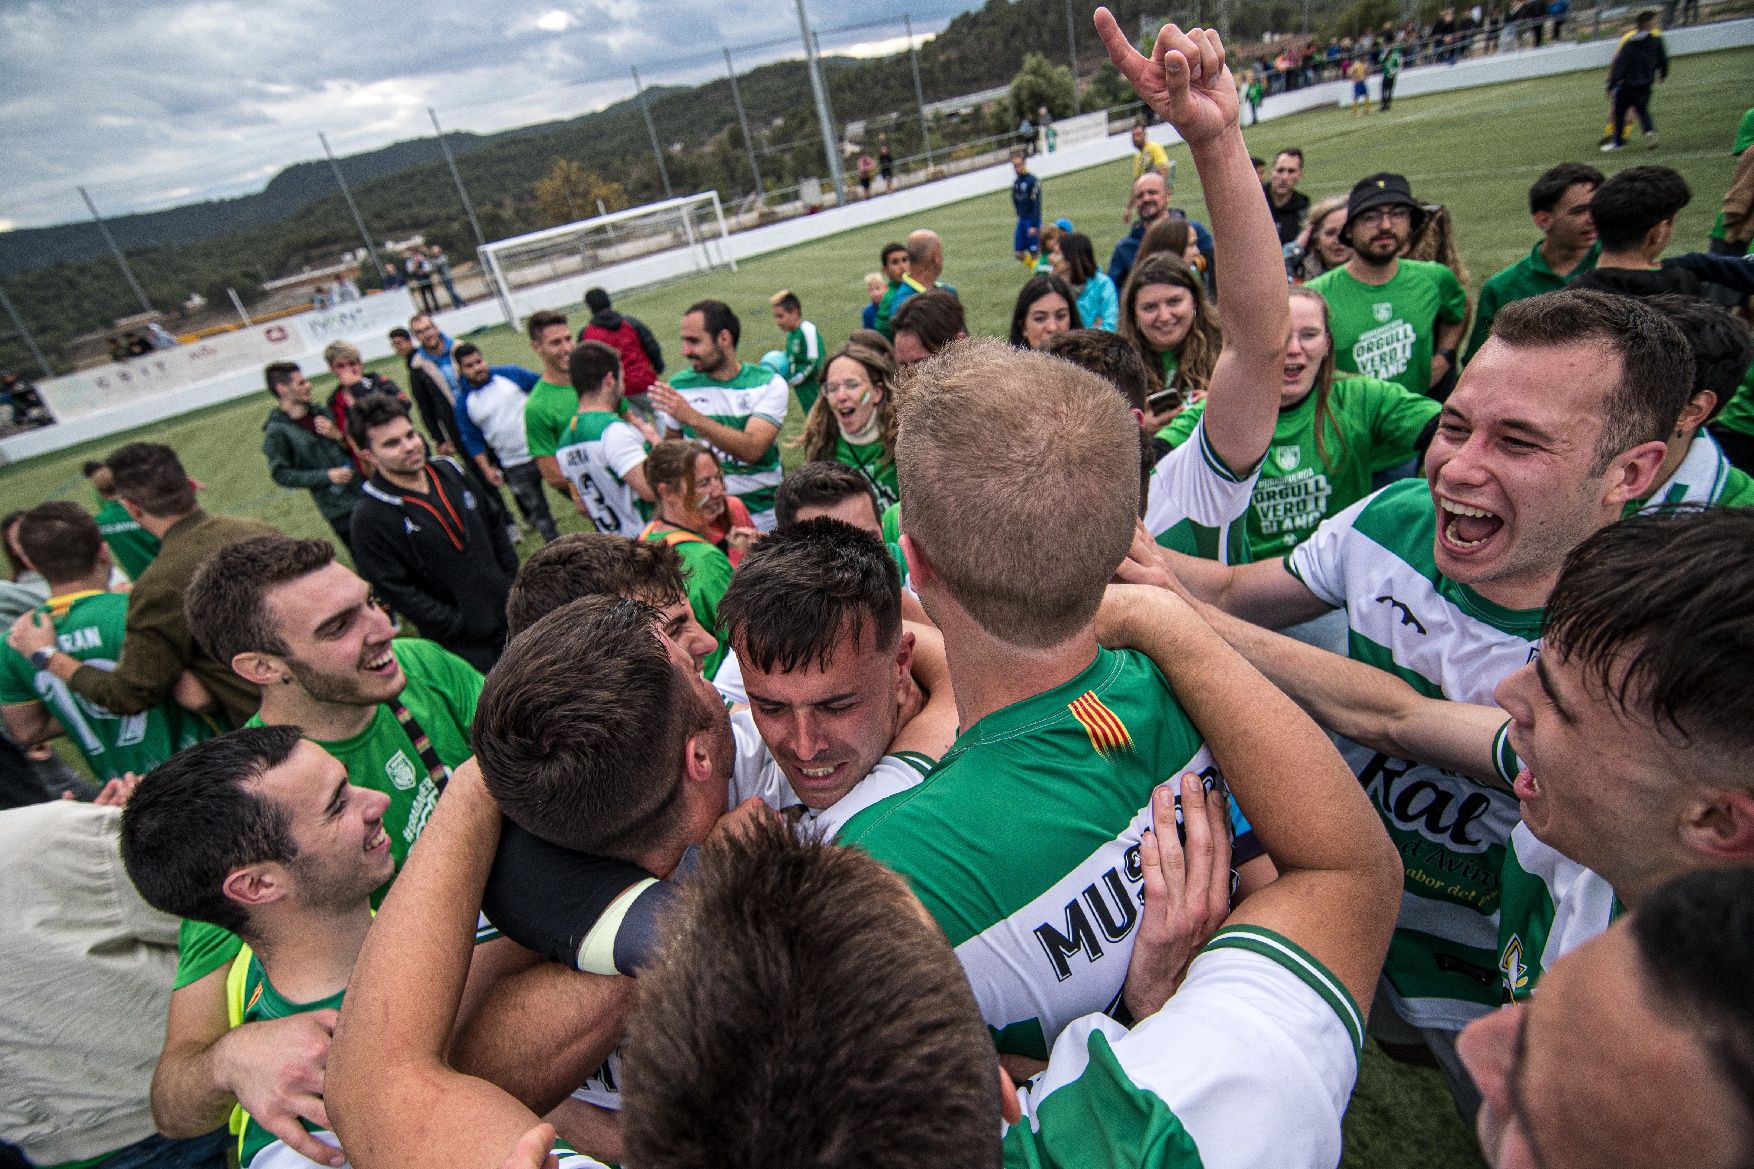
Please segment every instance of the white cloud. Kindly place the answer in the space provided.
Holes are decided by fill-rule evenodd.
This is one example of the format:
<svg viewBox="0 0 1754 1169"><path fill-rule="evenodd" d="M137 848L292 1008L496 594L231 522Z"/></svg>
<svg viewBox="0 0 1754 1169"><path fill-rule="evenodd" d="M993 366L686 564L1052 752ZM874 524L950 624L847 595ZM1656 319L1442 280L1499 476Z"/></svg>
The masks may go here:
<svg viewBox="0 0 1754 1169"><path fill-rule="evenodd" d="M536 19L535 26L542 31L554 33L564 32L573 27L576 22L572 14L565 11L556 9L544 13Z"/></svg>

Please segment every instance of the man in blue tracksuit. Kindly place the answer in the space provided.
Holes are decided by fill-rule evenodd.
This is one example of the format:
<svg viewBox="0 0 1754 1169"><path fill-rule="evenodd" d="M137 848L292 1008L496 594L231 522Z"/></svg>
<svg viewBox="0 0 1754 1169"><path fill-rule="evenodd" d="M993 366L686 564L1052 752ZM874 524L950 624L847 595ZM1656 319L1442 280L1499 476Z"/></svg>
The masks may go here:
<svg viewBox="0 0 1754 1169"><path fill-rule="evenodd" d="M1028 171L1027 155L1019 149L1010 155L1015 174L1011 194L1017 222L1014 234L1014 252L1018 260L1032 267L1038 255L1042 208L1042 199L1039 179Z"/></svg>

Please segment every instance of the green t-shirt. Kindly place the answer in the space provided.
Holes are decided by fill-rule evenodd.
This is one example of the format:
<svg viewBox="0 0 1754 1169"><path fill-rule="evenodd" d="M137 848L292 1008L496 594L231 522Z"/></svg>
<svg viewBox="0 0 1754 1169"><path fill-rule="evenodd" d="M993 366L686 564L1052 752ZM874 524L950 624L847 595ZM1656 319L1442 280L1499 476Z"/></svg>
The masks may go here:
<svg viewBox="0 0 1754 1169"><path fill-rule="evenodd" d="M897 298L904 286L899 280L888 283L885 291L879 300L874 325L875 329L888 339L893 340L892 316L897 305Z"/></svg>
<svg viewBox="0 0 1754 1169"><path fill-rule="evenodd" d="M994 712L962 732L937 768L920 784L859 813L841 830L839 843L858 846L905 877L953 944L1000 1049L1043 1058L1052 1039L1074 1018L1107 1008L1121 992L1139 911L1142 881L1137 862L1140 833L1151 824L1150 796L1157 785L1190 771L1216 780L1217 765L1160 671L1137 652L1100 649L1086 670L1059 686Z"/></svg>
<svg viewBox="0 0 1754 1169"><path fill-rule="evenodd" d="M203 718L168 701L135 714L118 716L79 695L47 670L38 670L12 647L0 645L0 705L39 702L47 707L101 782L131 772L142 775L184 748L211 736L215 731ZM111 671L122 653L128 598L125 593L85 592L52 598L36 611L50 615L56 631L58 649L84 664Z"/></svg>
<svg viewBox="0 0 1754 1169"><path fill-rule="evenodd" d="M561 436L578 408L578 392L569 385L560 385L541 379L532 389L525 403L525 427L529 455L533 458L554 456Z"/></svg>
<svg viewBox="0 0 1754 1169"><path fill-rule="evenodd" d="M801 321L800 326L789 331L786 337L784 349L790 371L789 384L796 391L800 405L807 416L819 395L819 383L824 369L825 355L818 330L810 321Z"/></svg>
<svg viewBox="0 0 1754 1169"><path fill-rule="evenodd" d="M881 510L880 523L883 538L893 559L898 566L902 585L906 587L909 577L909 571L905 556L899 545L901 534L899 525L900 505L897 500Z"/></svg>
<svg viewBox="0 0 1754 1169"><path fill-rule="evenodd" d="M1542 243L1537 241L1527 256L1490 277L1480 290L1473 328L1460 357L1463 363L1469 361L1487 339L1493 319L1505 305L1566 287L1574 277L1594 269L1601 250L1600 243L1594 243L1580 262L1563 277L1554 272L1541 253Z"/></svg>
<svg viewBox="0 0 1754 1169"><path fill-rule="evenodd" d="M1372 474L1409 460L1423 427L1442 409L1437 402L1394 383L1366 378L1340 378L1332 384L1323 442L1326 460L1316 442L1314 391L1281 412L1245 517L1249 560L1262 560L1281 555L1308 537L1322 521L1370 493ZM1178 445L1191 435L1206 405L1202 400L1181 413L1169 424L1170 441Z"/></svg>
<svg viewBox="0 0 1754 1169"><path fill-rule="evenodd" d="M382 820L398 870L434 809L440 792L420 760L419 752L388 704L379 704L365 730L344 741L315 741L344 765L350 783L379 791L391 797ZM400 637L391 644L408 680L399 699L430 740L434 751L448 772L472 757L469 732L484 679L472 666L432 642ZM176 987L191 984L233 959L242 943L235 936L213 924L184 921L181 928ZM374 908L387 891L387 885L372 896ZM246 725L264 725L257 714Z"/></svg>
<svg viewBox="0 0 1754 1169"><path fill-rule="evenodd" d="M710 680L723 662L727 647L723 632L718 628L717 607L731 581L733 570L728 557L717 546L693 533L683 531L661 532L654 525L648 525L641 538L668 544L676 551L681 562L686 593L692 610L699 624L718 640L718 647L707 657L702 672Z"/></svg>
<svg viewBox="0 0 1754 1169"><path fill-rule="evenodd" d="M899 486L895 464L880 439L870 443L856 444L837 434L832 460L857 469L876 493L880 512L892 505L899 506Z"/></svg>
<svg viewBox="0 0 1754 1169"><path fill-rule="evenodd" d="M1732 149L1732 156L1741 156L1754 142L1754 107L1744 113L1739 123ZM1717 240L1724 240L1727 234L1723 211L1719 210L1710 232L1710 238Z"/></svg>
<svg viewBox="0 0 1754 1169"><path fill-rule="evenodd" d="M1738 387L1712 424L1739 434L1754 436L1754 365L1751 365Z"/></svg>
<svg viewBox="0 0 1754 1169"><path fill-rule="evenodd" d="M719 382L691 369L672 378L670 384L693 408L722 425L742 432L752 419L760 419L782 428L789 410L790 390L785 380L766 367L744 363L731 379ZM753 462L744 462L715 447L714 452L724 471L727 493L737 496L753 515L772 511L774 495L782 475L777 432L762 456ZM710 443L690 428L681 428L687 437ZM665 425L675 427L674 420L665 419Z"/></svg>
<svg viewBox="0 0 1754 1169"><path fill-rule="evenodd" d="M340 1010L346 989L319 1000L305 1003L292 1003L279 994L268 980L258 957L252 954L244 977L244 1005L242 1019L244 1023L281 1019L299 1014L329 1009ZM250 1169L257 1156L273 1146L278 1156L268 1159L281 1166L290 1164L294 1158L306 1165L312 1164L290 1150L273 1134L259 1124L245 1112L243 1128L239 1136L238 1163L240 1169ZM301 1117L300 1122L308 1133L319 1133L325 1131Z"/></svg>
<svg viewBox="0 0 1754 1169"><path fill-rule="evenodd" d="M159 552L160 539L145 531L128 513L118 500L105 501L95 517L101 534L115 561L131 579L137 579Z"/></svg>
<svg viewBox="0 0 1754 1169"><path fill-rule="evenodd" d="M1467 294L1453 272L1437 262L1400 260L1395 276L1382 285L1367 285L1354 278L1344 267L1330 269L1306 285L1321 294L1329 305L1336 366L1343 371L1396 382L1420 394L1428 393L1437 325L1464 323L1468 309Z"/></svg>

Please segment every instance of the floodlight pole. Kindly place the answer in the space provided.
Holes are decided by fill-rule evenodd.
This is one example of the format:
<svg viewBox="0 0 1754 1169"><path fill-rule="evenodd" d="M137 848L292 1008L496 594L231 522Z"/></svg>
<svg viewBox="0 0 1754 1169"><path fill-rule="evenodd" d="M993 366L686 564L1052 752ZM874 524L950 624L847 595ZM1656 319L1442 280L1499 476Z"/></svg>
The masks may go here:
<svg viewBox="0 0 1754 1169"><path fill-rule="evenodd" d="M1071 74L1074 97L1074 114L1081 113L1081 105L1074 17L1071 0L1066 0L1065 6Z"/></svg>
<svg viewBox="0 0 1754 1169"><path fill-rule="evenodd" d="M758 202L763 194L763 183L740 89L729 49L724 47L723 51L734 102L746 147L754 181Z"/></svg>
<svg viewBox="0 0 1754 1169"><path fill-rule="evenodd" d="M38 345L34 337L20 316L3 287L0 287L0 305L10 319L16 334L22 338L45 378L53 378L55 374Z"/></svg>
<svg viewBox="0 0 1754 1169"><path fill-rule="evenodd" d="M448 142L437 118L435 109L429 106L428 111L446 162L458 191L460 198L478 245L483 247L486 241L471 201L465 187Z"/></svg>
<svg viewBox="0 0 1754 1169"><path fill-rule="evenodd" d="M846 188L836 129L829 105L827 92L821 75L817 47L808 22L803 0L795 0L806 57L807 68L831 179L836 195L837 206L845 206L847 202Z"/></svg>
<svg viewBox="0 0 1754 1169"><path fill-rule="evenodd" d="M904 25L907 37L912 75L922 132L922 141L928 169L935 166L930 141L930 127L925 108L917 51L915 47L910 15L904 13Z"/></svg>
<svg viewBox="0 0 1754 1169"><path fill-rule="evenodd" d="M119 266L126 280L145 312L149 314L155 311L135 277L126 259L84 186L77 187L91 214L101 235Z"/></svg>
<svg viewBox="0 0 1754 1169"><path fill-rule="evenodd" d="M674 197L663 154L638 73L637 68L631 68L637 98L658 164L662 184L666 199Z"/></svg>
<svg viewBox="0 0 1754 1169"><path fill-rule="evenodd" d="M324 133L319 131L318 136L337 181L346 204L372 260L374 277L382 281L384 271L383 264L361 214L352 196L336 159Z"/></svg>

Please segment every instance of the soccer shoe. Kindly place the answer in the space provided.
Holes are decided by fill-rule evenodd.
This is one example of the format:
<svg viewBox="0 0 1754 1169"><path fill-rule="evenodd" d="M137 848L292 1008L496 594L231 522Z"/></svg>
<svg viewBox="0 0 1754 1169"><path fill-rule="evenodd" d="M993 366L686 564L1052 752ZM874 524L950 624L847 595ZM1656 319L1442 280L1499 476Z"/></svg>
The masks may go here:
<svg viewBox="0 0 1754 1169"><path fill-rule="evenodd" d="M1645 137L1647 149L1656 149L1658 145L1658 140L1655 131L1646 132Z"/></svg>
<svg viewBox="0 0 1754 1169"><path fill-rule="evenodd" d="M1620 150L1624 147L1621 143L1609 142L1600 146L1600 151L1605 153L1610 152L1615 152Z"/></svg>

